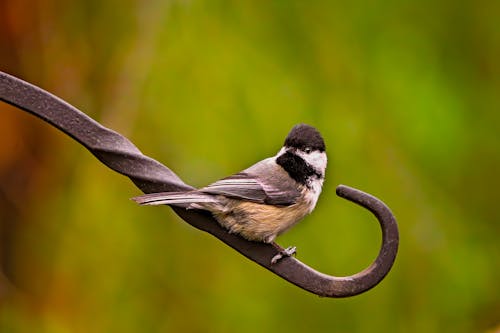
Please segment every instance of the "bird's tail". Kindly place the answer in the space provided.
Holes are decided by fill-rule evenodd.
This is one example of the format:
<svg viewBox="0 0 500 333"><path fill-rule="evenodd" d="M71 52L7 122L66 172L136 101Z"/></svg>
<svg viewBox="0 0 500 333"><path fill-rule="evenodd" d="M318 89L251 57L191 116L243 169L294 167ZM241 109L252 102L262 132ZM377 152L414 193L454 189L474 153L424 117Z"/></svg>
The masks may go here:
<svg viewBox="0 0 500 333"><path fill-rule="evenodd" d="M192 204L207 203L217 202L213 196L194 191L190 192L167 192L153 193L140 196L132 198L131 199L141 205L171 205L183 207L188 209Z"/></svg>

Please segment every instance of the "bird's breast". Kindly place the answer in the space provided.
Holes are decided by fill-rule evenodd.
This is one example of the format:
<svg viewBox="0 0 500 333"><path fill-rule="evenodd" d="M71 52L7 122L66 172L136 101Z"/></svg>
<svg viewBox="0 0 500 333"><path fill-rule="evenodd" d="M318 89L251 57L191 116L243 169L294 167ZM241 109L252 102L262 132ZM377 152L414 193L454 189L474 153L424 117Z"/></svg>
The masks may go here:
<svg viewBox="0 0 500 333"><path fill-rule="evenodd" d="M230 200L225 209L213 212L214 216L220 224L231 232L239 234L249 240L270 243L279 235L287 230L299 221L306 215L312 211L317 200L317 196L312 196L305 193L296 203L288 206L276 206L236 200Z"/></svg>

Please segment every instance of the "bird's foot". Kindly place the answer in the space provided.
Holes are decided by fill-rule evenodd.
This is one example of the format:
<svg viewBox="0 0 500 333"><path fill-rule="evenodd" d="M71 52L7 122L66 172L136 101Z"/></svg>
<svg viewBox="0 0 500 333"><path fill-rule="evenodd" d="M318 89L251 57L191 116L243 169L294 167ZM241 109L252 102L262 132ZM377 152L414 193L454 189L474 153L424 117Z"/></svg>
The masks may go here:
<svg viewBox="0 0 500 333"><path fill-rule="evenodd" d="M271 259L271 264L275 264L280 260L285 257L289 257L296 254L296 248L295 246L291 246L287 248L282 250Z"/></svg>

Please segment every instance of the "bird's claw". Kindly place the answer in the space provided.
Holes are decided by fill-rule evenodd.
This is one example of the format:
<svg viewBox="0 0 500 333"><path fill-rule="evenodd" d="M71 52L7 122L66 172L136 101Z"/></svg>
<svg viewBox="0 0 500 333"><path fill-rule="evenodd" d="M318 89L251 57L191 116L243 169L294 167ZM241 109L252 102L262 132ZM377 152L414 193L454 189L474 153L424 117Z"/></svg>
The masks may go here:
<svg viewBox="0 0 500 333"><path fill-rule="evenodd" d="M285 257L289 257L296 254L296 247L294 246L290 246L282 250L271 259L271 264L275 264L280 260Z"/></svg>

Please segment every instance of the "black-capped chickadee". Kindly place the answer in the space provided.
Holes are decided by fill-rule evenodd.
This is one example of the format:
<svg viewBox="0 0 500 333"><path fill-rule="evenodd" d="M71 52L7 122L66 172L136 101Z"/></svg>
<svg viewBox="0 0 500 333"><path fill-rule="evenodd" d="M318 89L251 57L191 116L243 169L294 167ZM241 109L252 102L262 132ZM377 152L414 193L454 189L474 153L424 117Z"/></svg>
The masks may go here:
<svg viewBox="0 0 500 333"><path fill-rule="evenodd" d="M327 161L324 141L321 135L314 127L303 124L295 125L286 138L284 145L275 156L265 159L238 173L199 189L185 192L168 192L147 194L132 199L142 205L167 205L176 206L188 209L198 209L210 211L216 220L231 233L236 233L248 240L269 243L273 242L277 236L285 232L313 210L315 206L322 189ZM295 247L289 247L279 256L272 259L273 264L284 255L292 255L295 251Z"/></svg>

